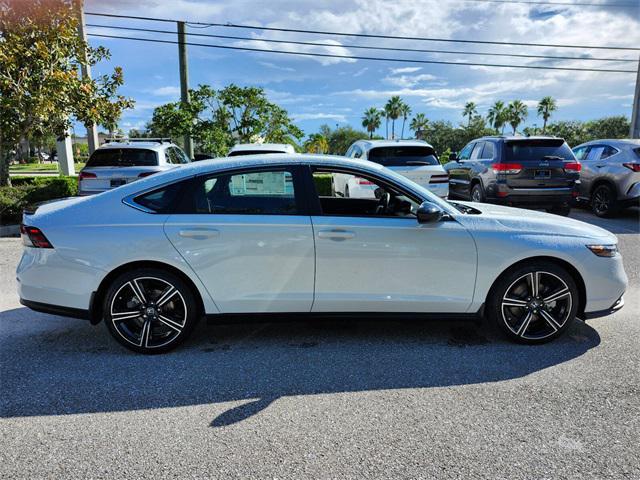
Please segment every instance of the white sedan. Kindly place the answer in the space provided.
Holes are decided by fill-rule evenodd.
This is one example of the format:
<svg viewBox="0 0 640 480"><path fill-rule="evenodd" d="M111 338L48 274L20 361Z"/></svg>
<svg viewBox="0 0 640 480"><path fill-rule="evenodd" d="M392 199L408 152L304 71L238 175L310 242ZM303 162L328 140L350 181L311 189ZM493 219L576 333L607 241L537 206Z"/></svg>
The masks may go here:
<svg viewBox="0 0 640 480"><path fill-rule="evenodd" d="M55 201L25 212L22 233L24 252L17 270L21 302L34 310L89 319L94 325L103 320L116 341L137 352L150 353L167 351L186 339L199 318L243 314L340 314L366 315L374 312L414 314L439 318L488 316L512 339L524 343L542 343L563 334L577 315L582 318L608 314L622 307L627 280L614 234L581 222L549 214L492 205L448 202L402 176L375 163L338 157L271 154L200 162L152 176L95 196ZM347 174L369 181L378 191L377 198L344 198L331 190L333 176Z"/></svg>

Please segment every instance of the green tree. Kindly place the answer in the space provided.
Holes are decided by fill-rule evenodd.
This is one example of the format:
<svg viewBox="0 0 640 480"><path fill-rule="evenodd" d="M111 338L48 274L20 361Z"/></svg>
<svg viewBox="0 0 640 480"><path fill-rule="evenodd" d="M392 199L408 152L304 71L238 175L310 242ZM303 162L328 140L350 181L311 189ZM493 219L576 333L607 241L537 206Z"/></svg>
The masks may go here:
<svg viewBox="0 0 640 480"><path fill-rule="evenodd" d="M369 138L373 138L374 133L380 126L382 113L376 107L372 107L364 112L364 116L362 118L362 125L369 133Z"/></svg>
<svg viewBox="0 0 640 480"><path fill-rule="evenodd" d="M355 141L368 138L369 134L367 132L354 129L349 126L340 127L332 130L328 125L322 125L319 130L320 134L326 138L329 146L327 153L334 155L344 155L348 149Z"/></svg>
<svg viewBox="0 0 640 480"><path fill-rule="evenodd" d="M477 114L477 105L473 102L471 101L466 103L464 108L463 111L463 118L468 116L468 126L470 126L471 125L472 117Z"/></svg>
<svg viewBox="0 0 640 480"><path fill-rule="evenodd" d="M277 105L268 101L263 90L256 87L239 87L233 84L217 91L206 85L200 85L196 90L190 90L190 103L177 102L169 103L156 108L151 121L147 128L155 136L169 136L178 138L187 135L195 139L197 150L218 156L224 156L234 142L247 143L263 140L267 142L288 143L296 145L294 140L302 137L303 133L292 121L285 110Z"/></svg>
<svg viewBox="0 0 640 480"><path fill-rule="evenodd" d="M417 113L411 121L409 126L410 130L414 131L414 133L417 137L418 132L425 130L429 123L429 121L424 113Z"/></svg>
<svg viewBox="0 0 640 480"><path fill-rule="evenodd" d="M518 100L514 100L507 106L507 112L506 117L508 122L513 129L513 133L515 136L518 126L523 122L524 122L528 114L528 108L522 101Z"/></svg>
<svg viewBox="0 0 640 480"><path fill-rule="evenodd" d="M404 132L405 124L407 119L411 114L412 111L409 105L403 102L400 107L400 115L402 116L403 122L402 121L401 139L405 138L404 137Z"/></svg>
<svg viewBox="0 0 640 480"><path fill-rule="evenodd" d="M403 102L399 96L392 96L385 106L385 113L388 119L391 119L392 125L392 129L391 138L395 140L395 121L399 118L401 114L401 110ZM387 134L388 137L388 131Z"/></svg>
<svg viewBox="0 0 640 480"><path fill-rule="evenodd" d="M498 132L504 133L504 126L506 122L506 110L505 105L503 101L498 100L491 106L489 110L487 115L487 119L491 127L492 127Z"/></svg>
<svg viewBox="0 0 640 480"><path fill-rule="evenodd" d="M115 125L124 109L132 107L133 102L117 94L117 90L124 82L121 67L115 67L111 74L98 76L94 81L79 76L79 62L86 61L90 66L109 57L109 51L102 47L93 48L79 38L77 32L78 22L79 0L31 0L0 2L0 107L0 185L9 185L8 164L11 153L16 147L21 138L38 139L50 134L62 137L75 120L84 124Z"/></svg>
<svg viewBox="0 0 640 480"><path fill-rule="evenodd" d="M546 132L547 123L553 112L557 110L557 105L555 100L550 96L544 96L538 104L537 110L538 116L542 116L543 122L542 134L545 134Z"/></svg>
<svg viewBox="0 0 640 480"><path fill-rule="evenodd" d="M329 151L329 144L326 137L319 133L315 133L310 135L306 142L304 144L304 148L307 153L325 154Z"/></svg>

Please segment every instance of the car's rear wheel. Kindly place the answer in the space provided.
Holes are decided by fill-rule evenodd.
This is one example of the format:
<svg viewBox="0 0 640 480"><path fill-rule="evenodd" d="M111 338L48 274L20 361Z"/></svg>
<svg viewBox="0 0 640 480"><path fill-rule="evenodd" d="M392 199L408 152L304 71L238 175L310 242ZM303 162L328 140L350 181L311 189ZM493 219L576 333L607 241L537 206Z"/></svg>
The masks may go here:
<svg viewBox="0 0 640 480"><path fill-rule="evenodd" d="M596 187L592 193L591 200L591 206L594 213L600 217L606 217L614 215L617 211L616 200L616 196L614 191L608 184L603 184Z"/></svg>
<svg viewBox="0 0 640 480"><path fill-rule="evenodd" d="M551 262L543 261L533 261L532 263L511 270L499 278L492 291L488 304L488 315L509 338L521 343L532 344L545 343L563 334L575 319L578 306L578 291L572 276L563 268Z"/></svg>
<svg viewBox="0 0 640 480"><path fill-rule="evenodd" d="M189 336L198 319L198 308L192 291L180 278L164 270L144 268L127 272L115 279L110 286L105 297L104 312L105 324L114 338L123 345L133 351L149 354L166 352L176 347Z"/></svg>
<svg viewBox="0 0 640 480"><path fill-rule="evenodd" d="M471 191L471 201L480 203L485 202L485 197L484 192L481 185L477 182L473 187Z"/></svg>

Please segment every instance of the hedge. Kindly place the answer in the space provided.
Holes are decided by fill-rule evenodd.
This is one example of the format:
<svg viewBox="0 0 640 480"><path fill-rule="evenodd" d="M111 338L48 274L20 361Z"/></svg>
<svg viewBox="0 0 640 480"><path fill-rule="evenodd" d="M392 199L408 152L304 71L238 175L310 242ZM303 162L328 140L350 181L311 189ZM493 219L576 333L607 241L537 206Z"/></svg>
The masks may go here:
<svg viewBox="0 0 640 480"><path fill-rule="evenodd" d="M332 178L333 178L331 174L315 174L313 178L315 183L316 189L319 196L332 196Z"/></svg>
<svg viewBox="0 0 640 480"><path fill-rule="evenodd" d="M37 203L55 199L69 197L77 195L78 190L76 177L20 177L12 178L12 187L0 187L0 224L11 224L20 223L22 216L22 211L26 206Z"/></svg>

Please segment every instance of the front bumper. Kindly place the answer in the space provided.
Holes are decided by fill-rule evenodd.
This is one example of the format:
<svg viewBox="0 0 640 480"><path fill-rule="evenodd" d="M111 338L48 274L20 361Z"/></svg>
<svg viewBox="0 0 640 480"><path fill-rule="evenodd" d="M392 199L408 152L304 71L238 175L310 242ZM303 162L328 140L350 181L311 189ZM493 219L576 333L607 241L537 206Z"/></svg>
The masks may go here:
<svg viewBox="0 0 640 480"><path fill-rule="evenodd" d="M581 317L585 320L592 319L607 316L618 311L623 308L624 304L624 298L620 297L610 308L602 310L582 313Z"/></svg>

